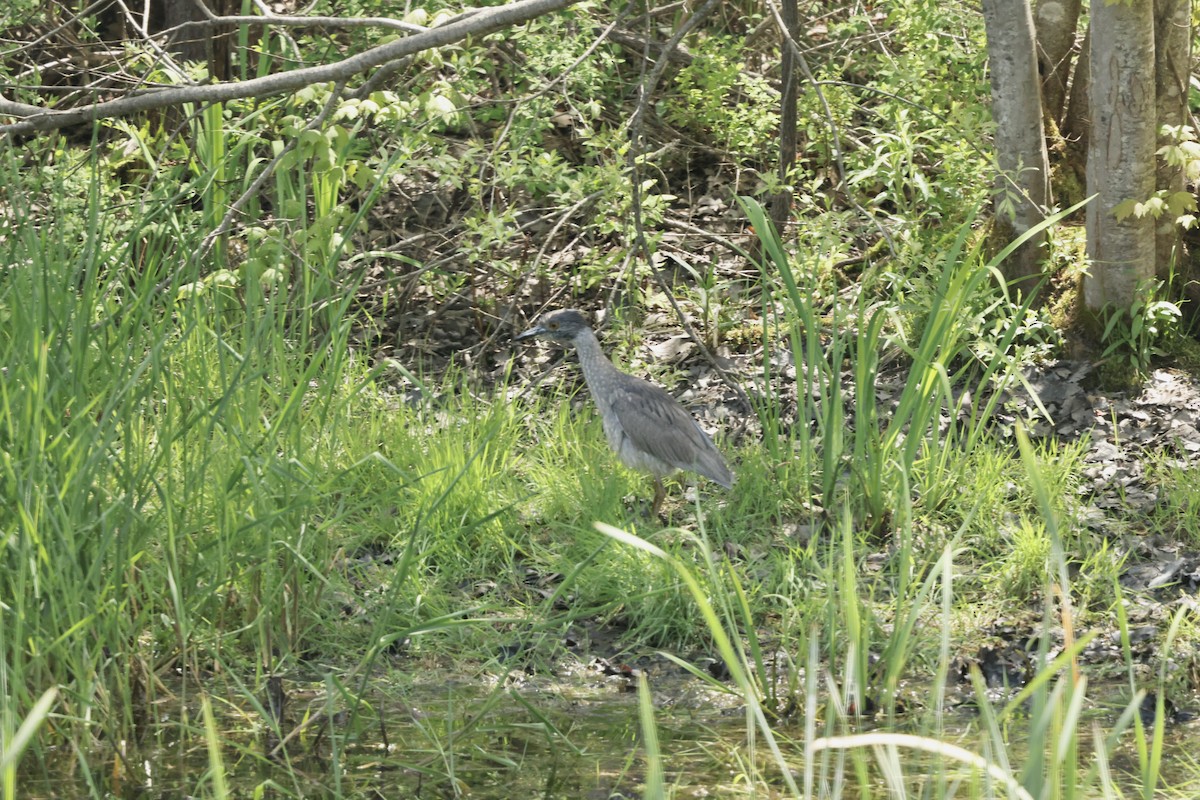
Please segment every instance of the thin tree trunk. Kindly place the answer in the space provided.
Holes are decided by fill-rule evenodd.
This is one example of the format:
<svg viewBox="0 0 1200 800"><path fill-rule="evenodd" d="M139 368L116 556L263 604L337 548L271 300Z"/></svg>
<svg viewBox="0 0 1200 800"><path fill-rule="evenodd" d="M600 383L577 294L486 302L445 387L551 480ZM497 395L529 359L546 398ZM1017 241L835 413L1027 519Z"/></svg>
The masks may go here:
<svg viewBox="0 0 1200 800"><path fill-rule="evenodd" d="M235 77L231 74L232 64L232 50L237 28L234 26L227 25L213 32L208 57L209 73L213 80L222 82L229 81ZM236 14L238 9L236 0L209 0L210 6L218 16L230 16Z"/></svg>
<svg viewBox="0 0 1200 800"><path fill-rule="evenodd" d="M1142 202L1150 198L1155 188L1155 130L1154 21L1151 2L1115 3L1097 2L1091 7L1090 94L1091 124L1088 137L1087 191L1097 195L1087 208L1087 251L1090 269L1083 282L1084 308L1096 315L1107 306L1129 309L1140 285L1155 275L1155 245L1153 219L1130 214L1118 222L1113 209L1127 199Z"/></svg>
<svg viewBox="0 0 1200 800"><path fill-rule="evenodd" d="M1068 145L1069 152L1078 155L1078 162L1081 166L1086 158L1088 131L1090 124L1090 71L1091 35L1090 26L1087 30L1071 81L1069 98L1065 114L1060 127L1062 134Z"/></svg>
<svg viewBox="0 0 1200 800"><path fill-rule="evenodd" d="M190 33L187 28L182 32L174 34L168 40L168 49L183 61L201 61L207 63L208 57L207 35L195 33L198 29L192 28ZM168 30L187 22L204 20L204 16L195 0L160 0L161 11L157 18L162 20L162 26L157 30Z"/></svg>
<svg viewBox="0 0 1200 800"><path fill-rule="evenodd" d="M1159 131L1164 126L1180 127L1188 120L1186 102L1191 60L1190 42L1191 0L1155 0L1155 73L1157 111L1156 116ZM1169 276L1173 266L1183 266L1180 249L1182 241L1175 214L1167 212L1158 217L1155 225L1157 272L1159 279L1166 280ZM1164 158L1158 158L1156 188L1172 195L1186 191L1182 167L1168 164ZM1159 133L1158 144L1159 148L1176 144L1177 138Z"/></svg>
<svg viewBox="0 0 1200 800"><path fill-rule="evenodd" d="M787 39L797 41L799 30L797 0L782 0L780 9L782 19L787 30L782 37L782 58L781 62L782 80L780 127L780 150L779 173L781 188L771 203L771 217L781 237L785 235L787 222L790 214L793 193L789 184L790 172L795 163L797 152L797 69L795 54Z"/></svg>
<svg viewBox="0 0 1200 800"><path fill-rule="evenodd" d="M1042 101L1047 114L1057 126L1061 126L1065 109L1072 54L1081 6L1081 0L1038 0L1035 18L1039 68L1042 81Z"/></svg>
<svg viewBox="0 0 1200 800"><path fill-rule="evenodd" d="M994 202L996 234L1004 244L1042 222L1049 195L1049 168L1043 123L1032 14L1027 0L983 0L993 98L992 114L996 124L995 144L998 166ZM1001 267L1006 279L1024 292L1033 292L1042 273L1044 234L1033 237L1007 259Z"/></svg>

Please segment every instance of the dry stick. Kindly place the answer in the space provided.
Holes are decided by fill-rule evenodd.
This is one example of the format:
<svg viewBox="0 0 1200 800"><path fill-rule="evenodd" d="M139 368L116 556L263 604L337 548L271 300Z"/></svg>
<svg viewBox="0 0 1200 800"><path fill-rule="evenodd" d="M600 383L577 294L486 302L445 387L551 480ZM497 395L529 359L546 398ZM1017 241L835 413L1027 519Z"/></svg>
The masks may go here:
<svg viewBox="0 0 1200 800"><path fill-rule="evenodd" d="M304 28L319 27L340 29L374 27L397 30L412 34L421 34L429 31L427 27L385 17L344 17L278 15L271 13L260 15L216 15L201 3L205 19L184 21L171 28L160 31L160 34L173 34L193 27L208 30L219 26L238 25L258 25L280 27ZM459 17L471 16L468 13Z"/></svg>
<svg viewBox="0 0 1200 800"><path fill-rule="evenodd" d="M642 215L641 194L637 155L640 145L642 123L650 100L669 61L665 56L658 60L639 88L639 97L630 125L630 136L631 144L627 158L631 181L631 199L634 227L635 250L644 257L656 282L672 307L682 328L727 386L731 388L746 407L751 407L749 397L742 387L716 360L713 354L688 322L669 285L659 269L654 265L645 234ZM673 51L688 33L694 28L719 4L720 0L707 0L704 5L695 11L679 28L664 46L664 53Z"/></svg>
<svg viewBox="0 0 1200 800"><path fill-rule="evenodd" d="M458 42L470 36L483 36L573 5L578 0L519 0L513 3L480 11L448 22L423 33L375 47L332 64L309 67L233 83L178 87L148 91L65 111L54 111L0 97L0 114L22 118L20 122L0 125L0 134L16 135L55 129L114 116L122 116L188 102L200 104L290 93L314 83L345 81L364 71L422 51Z"/></svg>

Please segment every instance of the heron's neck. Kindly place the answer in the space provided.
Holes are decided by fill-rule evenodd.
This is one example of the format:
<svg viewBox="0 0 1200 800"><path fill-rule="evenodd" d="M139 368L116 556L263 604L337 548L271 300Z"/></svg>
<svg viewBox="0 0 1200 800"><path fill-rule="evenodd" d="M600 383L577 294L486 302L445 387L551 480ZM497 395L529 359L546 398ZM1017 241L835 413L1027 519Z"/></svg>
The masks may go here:
<svg viewBox="0 0 1200 800"><path fill-rule="evenodd" d="M587 330L577 335L573 342L584 376L591 390L595 394L598 382L607 373L616 371L615 367L603 352L599 342L593 331Z"/></svg>

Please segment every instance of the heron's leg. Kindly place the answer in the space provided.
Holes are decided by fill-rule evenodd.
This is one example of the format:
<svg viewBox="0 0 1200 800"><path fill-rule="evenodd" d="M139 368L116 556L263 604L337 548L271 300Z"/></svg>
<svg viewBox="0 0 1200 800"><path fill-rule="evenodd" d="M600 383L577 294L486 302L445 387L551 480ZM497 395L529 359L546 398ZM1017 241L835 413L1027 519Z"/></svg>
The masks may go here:
<svg viewBox="0 0 1200 800"><path fill-rule="evenodd" d="M658 517L666 494L665 489L660 478L654 477L655 493L652 509L652 517Z"/></svg>

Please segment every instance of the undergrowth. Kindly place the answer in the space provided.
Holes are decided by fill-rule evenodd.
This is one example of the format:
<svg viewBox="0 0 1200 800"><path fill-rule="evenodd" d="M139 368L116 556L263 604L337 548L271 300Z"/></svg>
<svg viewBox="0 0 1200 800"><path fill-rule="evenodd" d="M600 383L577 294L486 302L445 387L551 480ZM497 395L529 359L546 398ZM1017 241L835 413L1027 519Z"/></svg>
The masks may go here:
<svg viewBox="0 0 1200 800"><path fill-rule="evenodd" d="M412 714L423 750L402 768L457 793L462 751L516 774L507 745L534 730L555 754L584 752L511 684L556 670L582 627L613 633L612 660L651 648L712 690L735 695L746 715L746 744L728 747L737 783L802 797L906 786L900 746L931 753L924 791L949 796L966 769L971 796L1073 797L1074 780L1101 793L1122 731L1136 739L1137 783L1147 797L1159 787L1164 717L1136 713L1143 700L1171 685L1166 660L1150 680L1131 649L1114 546L1084 520L1079 499L1086 443L1027 442L1022 427L990 424L1004 399L1060 341L1043 316L1004 292L972 212L985 202L987 116L960 98L985 96L978 26L960 8L908 2L888 11L896 31L938 31L938 47L877 48L850 68L833 59L819 65L831 119L855 142L835 155L823 103L804 97L808 159L790 175L794 229L778 236L760 202L784 181L765 175L772 135L770 56L741 38L756 10L728 4L692 46L654 120L692 141L638 156L652 265L637 260L626 147L630 58L616 43L593 41L600 4L580 4L579 14L534 23L505 40L422 54L397 75L397 87L351 98L320 85L283 99L190 109L179 119L117 121L96 128L88 148L55 136L3 153L0 294L0 731L4 797L16 796L18 760L54 775L56 751L73 752L94 796L132 764L124 742L205 743L204 793L229 796L230 745L251 764L271 765L280 754L222 741L221 723L274 742L329 724L331 795L346 796L341 747L385 722L404 681L455 662L497 688L466 713ZM537 386L504 336L522 313L567 302L617 308L609 345L672 388L690 376L638 350L644 316L683 308L747 397L718 440L738 474L734 490L673 480L666 524L645 514L650 486L610 453L590 402L558 368ZM964 669L980 711L967 742L987 758L945 748L944 696L961 656L1013 618L1039 620L1026 652L1031 680L995 710L977 668ZM1091 727L1079 661L1090 623L1118 621L1129 692L1107 732ZM1154 468L1166 500L1145 525L1194 541L1195 478L1166 459ZM665 758L645 675L639 675L647 796L667 796ZM299 724L262 698L281 676L321 685ZM693 254L674 237L681 208L702 207L721 250ZM273 32L257 55L263 72L316 54ZM861 723L907 719L920 737L859 739ZM846 10L827 29L851 44L877 23ZM233 203L270 162L274 172L225 224ZM1189 645L1195 635L1180 611L1166 641ZM1021 766L1007 736L1019 728L1030 746ZM1128 340L1148 346L1147 327L1130 323ZM305 796L298 768L281 793ZM748 221L759 239L752 250L740 233Z"/></svg>

